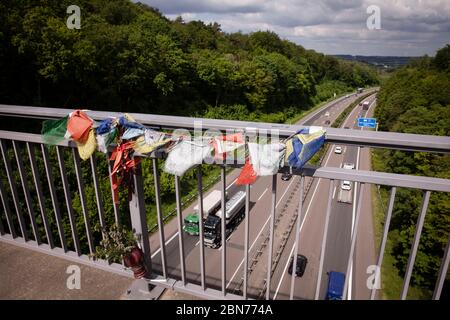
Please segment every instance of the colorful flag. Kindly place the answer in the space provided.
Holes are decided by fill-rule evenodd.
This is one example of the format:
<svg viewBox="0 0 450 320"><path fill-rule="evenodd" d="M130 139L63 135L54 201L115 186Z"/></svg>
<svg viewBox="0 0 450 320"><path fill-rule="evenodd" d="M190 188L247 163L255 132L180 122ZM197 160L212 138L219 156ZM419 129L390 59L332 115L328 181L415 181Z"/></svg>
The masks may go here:
<svg viewBox="0 0 450 320"><path fill-rule="evenodd" d="M248 148L250 156L251 163L254 170L258 176L264 176L273 175L277 173L279 169L283 164L283 158L285 150L285 146L281 143L263 144L252 143L248 143Z"/></svg>
<svg viewBox="0 0 450 320"><path fill-rule="evenodd" d="M88 137L85 143L76 142L79 154L81 159L84 160L88 160L95 150L97 146L95 133L95 129L91 129L88 134Z"/></svg>
<svg viewBox="0 0 450 320"><path fill-rule="evenodd" d="M176 145L169 154L165 163L164 171L173 175L182 176L185 172L191 168L196 165L201 164L204 159L211 154L212 148L206 139L199 139L194 139L193 141L187 140L183 140Z"/></svg>
<svg viewBox="0 0 450 320"><path fill-rule="evenodd" d="M44 142L51 145L55 145L63 140L64 140L67 130L67 126L69 115L63 118L58 120L47 120L43 121L41 133L43 138Z"/></svg>
<svg viewBox="0 0 450 320"><path fill-rule="evenodd" d="M326 131L319 127L309 127L311 128L302 129L295 134L292 138L287 141L286 146L286 150L285 161L291 166L298 169L303 167L313 156L321 147L324 144Z"/></svg>
<svg viewBox="0 0 450 320"><path fill-rule="evenodd" d="M249 158L248 157L236 181L237 186L238 185L248 185L252 184L256 181L257 177L257 175L251 163Z"/></svg>
<svg viewBox="0 0 450 320"><path fill-rule="evenodd" d="M80 110L75 110L71 115L67 123L67 130L70 134L70 136L73 140L83 144L86 142L89 136L90 130L93 124L93 120L88 117L87 114Z"/></svg>

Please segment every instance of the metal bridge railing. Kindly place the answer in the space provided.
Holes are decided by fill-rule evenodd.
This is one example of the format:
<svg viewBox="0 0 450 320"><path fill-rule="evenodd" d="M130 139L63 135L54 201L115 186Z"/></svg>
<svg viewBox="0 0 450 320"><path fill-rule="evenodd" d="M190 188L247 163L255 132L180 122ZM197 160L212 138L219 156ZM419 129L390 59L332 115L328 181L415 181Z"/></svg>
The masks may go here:
<svg viewBox="0 0 450 320"><path fill-rule="evenodd" d="M124 269L123 264L90 259L88 254L93 252L95 244L85 192L86 177L82 175L79 157L74 143L67 141L60 142L55 148L57 163L50 163L49 147L45 145L41 135L0 130L0 147L7 180L0 180L0 194L4 211L0 215L0 240L124 275L132 276L130 271ZM200 282L190 281L186 273L185 246L183 236L178 236L178 251L180 266L180 276L175 276L168 271L164 216L162 210L158 163L159 159L151 158L151 168L144 169L153 171L161 269L152 268L152 252L157 248L150 248L149 233L144 200L144 184L141 165L137 166L134 176L134 186L128 210L131 227L140 235L146 263L151 275L147 281L152 284L210 299L250 299L248 292L250 186L246 188L246 205L244 223L244 265L242 277L242 294L236 294L227 289L227 239L222 236L220 278L220 286L208 284L205 272L206 257L202 227L200 222L199 249L199 263ZM377 266L382 264L397 187L403 187L423 190L423 200L412 245L400 298L406 298L431 192L450 192L450 180L437 178L328 167L315 167L307 166L300 170L293 170L293 174L300 177L300 195L296 212L294 252L298 253L298 247L305 200L304 193L305 177L329 180L329 187L326 213L316 285L315 298L319 298L327 235L331 212L331 202L335 181L349 180L360 184L354 227L352 231L347 266L347 275L352 264L361 212L363 190L370 184L391 186ZM450 137L445 137L327 128L326 142L357 146L443 153L450 153ZM184 128L190 130L194 129L196 121L202 121L203 129L236 130L254 128L266 130L277 129L281 137L287 137L298 131L302 126L190 118L154 115L131 114L136 120L151 127L162 129ZM99 186L98 165L103 161L107 161L110 173L110 164L106 156L102 159L94 155L89 161L99 223L103 228L107 223L105 216L105 207L111 205L115 223L121 223L119 205L103 203L102 191ZM277 199L277 180L275 174L268 190L272 192L268 229L269 233L267 261L260 261L266 265L265 296L270 299L274 235ZM0 105L0 116L47 119L65 116L72 110ZM73 161L82 216L76 218L73 207L73 190L70 190L66 167L68 161ZM436 284L433 299L439 299L447 271L450 257L449 248L447 244ZM180 179L174 176L178 235L183 235L182 226L183 221L181 201ZM198 202L202 213L203 197L202 172L199 165L197 172ZM222 207L225 206L226 187L226 167L221 165L221 179ZM108 112L88 112L90 117L97 119L120 114ZM292 272L290 295L292 300L295 286L295 272ZM61 183L64 194L57 194L55 183ZM76 219L83 221L84 231L76 228ZM56 182L54 169L55 164L59 170L60 181ZM344 288L344 298L350 284L346 276ZM37 154L42 158L43 167L36 162ZM25 161L29 162L31 173L25 171ZM225 222L222 218L221 232L225 235ZM49 199L44 197L44 184L48 191ZM52 209L52 213L47 210L46 202ZM284 166L279 173L290 169ZM375 299L375 288L370 297ZM37 221L41 222L43 230L39 228ZM296 258L292 269L296 271ZM66 157L69 151L72 159ZM29 185L34 186L32 193ZM242 167L236 164L230 167Z"/></svg>

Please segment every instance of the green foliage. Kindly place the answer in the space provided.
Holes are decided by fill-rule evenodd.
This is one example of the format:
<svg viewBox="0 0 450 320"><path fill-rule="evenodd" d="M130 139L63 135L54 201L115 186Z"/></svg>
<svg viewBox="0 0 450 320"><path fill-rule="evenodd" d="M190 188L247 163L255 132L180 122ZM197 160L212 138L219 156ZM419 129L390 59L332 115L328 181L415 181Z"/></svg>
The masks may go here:
<svg viewBox="0 0 450 320"><path fill-rule="evenodd" d="M115 224L109 227L98 230L101 231L103 238L100 242L100 245L96 247L96 251L91 256L92 258L97 259L104 259L110 263L115 262L120 262L126 254L130 253L134 247L136 247L138 240L131 230L118 226Z"/></svg>
<svg viewBox="0 0 450 320"><path fill-rule="evenodd" d="M0 77L0 95L3 103L47 106L90 107L102 110L188 115L205 113L209 106L230 105L243 105L251 112L258 111L260 115L282 112L291 107L304 110L329 97L329 88L323 85L330 80L338 93L345 88L377 84L377 75L365 65L346 62L305 49L268 31L260 31L248 35L240 33L227 34L222 31L217 23L205 24L200 21L184 22L181 18L171 21L164 17L157 9L123 0L110 1L102 0L78 0L82 13L80 30L66 28L68 1L25 1L9 1L7 10L2 3L0 9L0 66L2 70ZM317 89L321 95L316 96Z"/></svg>
<svg viewBox="0 0 450 320"><path fill-rule="evenodd" d="M347 92L353 91L352 90L351 86L341 81L331 80L327 80L320 83L315 86L316 95L314 96L313 101L317 103L333 98L335 93L337 96Z"/></svg>
<svg viewBox="0 0 450 320"><path fill-rule="evenodd" d="M438 51L434 60L427 57L413 61L406 67L395 72L383 85L378 96L378 103L375 114L380 126L380 130L422 134L448 136L450 132L450 77L447 69L450 61L449 45ZM434 286L446 243L450 232L450 196L445 193L432 193L419 245L419 250L414 267L412 281L416 286L432 290ZM395 259L395 266L400 274L403 275L407 262L423 195L421 191L406 189L399 189L394 207L390 233L395 235L390 253ZM416 153L399 151L377 150L374 153L375 158L384 160L374 162L374 170L445 178L450 179L450 156L445 154Z"/></svg>

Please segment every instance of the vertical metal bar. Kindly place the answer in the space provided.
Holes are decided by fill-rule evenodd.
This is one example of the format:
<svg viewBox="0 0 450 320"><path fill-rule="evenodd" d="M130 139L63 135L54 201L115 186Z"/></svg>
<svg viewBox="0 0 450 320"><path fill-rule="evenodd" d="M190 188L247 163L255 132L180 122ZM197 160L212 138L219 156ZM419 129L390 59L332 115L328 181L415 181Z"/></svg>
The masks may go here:
<svg viewBox="0 0 450 320"><path fill-rule="evenodd" d="M352 287L353 273L353 260L352 260L349 271L346 275L346 279L347 277L349 281L348 290L348 295L347 299L351 300L353 285ZM356 204L357 203L353 202L352 207L352 217L351 232L353 232L355 224L356 208ZM354 169L359 170L360 154L361 148L359 145L357 149L356 168ZM355 181L354 184L354 195L353 199L356 201L358 193L358 187L359 183ZM361 130L363 129L362 127Z"/></svg>
<svg viewBox="0 0 450 320"><path fill-rule="evenodd" d="M97 175L97 170L95 153L90 157L90 161L92 173L94 187L99 218L100 225L102 229L106 227L106 224L104 216L104 212L103 203L101 195L101 191Z"/></svg>
<svg viewBox="0 0 450 320"><path fill-rule="evenodd" d="M181 204L180 183L180 178L177 176L175 176L175 182L176 202L177 216L178 228L179 250L180 259L181 275L183 285L186 285L185 258L184 253L184 246L182 226L182 221L183 221Z"/></svg>
<svg viewBox="0 0 450 320"><path fill-rule="evenodd" d="M22 155L20 153L20 149L16 141L12 141L13 149L18 167L19 174L25 198L25 201L30 219L31 223L32 230L35 237L36 242L39 246L41 243L41 239L39 234L39 230L37 226L36 220L35 213L33 209L32 201L28 185L28 181L24 167L22 159Z"/></svg>
<svg viewBox="0 0 450 320"><path fill-rule="evenodd" d="M343 297L347 297L347 291L349 286L350 276L350 270L352 266L353 258L355 247L358 228L359 219L361 214L362 208L362 203L364 192L365 184L361 182L361 187L359 193L357 210L352 233L350 251L347 264L346 275L344 285Z"/></svg>
<svg viewBox="0 0 450 320"><path fill-rule="evenodd" d="M30 161L31 168L36 190L38 199L38 203L40 208L42 219L44 225L46 237L50 248L54 248L54 244L53 237L50 224L48 219L47 212L44 201L44 197L41 183L39 171L36 162L35 149L35 145L31 143L27 142L27 149Z"/></svg>
<svg viewBox="0 0 450 320"><path fill-rule="evenodd" d="M3 180L1 178L0 180L0 194L2 201L3 206L5 213L6 219L9 229L9 231L12 237L16 239L17 235L9 206L6 191L3 184Z"/></svg>
<svg viewBox="0 0 450 320"><path fill-rule="evenodd" d="M272 263L273 245L273 241L275 225L276 203L276 198L277 178L277 174L272 175L272 198L271 213L269 230L270 234L269 236L268 259L267 269L266 284L266 299L270 301L270 289L272 270Z"/></svg>
<svg viewBox="0 0 450 320"><path fill-rule="evenodd" d="M198 166L197 170L198 202L198 209L199 207L198 214L199 233L200 249L200 258L201 280L201 285L203 290L207 289L206 288L205 277L205 267L204 246L204 242L203 219L203 198L202 175L202 167Z"/></svg>
<svg viewBox="0 0 450 320"><path fill-rule="evenodd" d="M1 217L0 215L0 235L4 235L5 233Z"/></svg>
<svg viewBox="0 0 450 320"><path fill-rule="evenodd" d="M66 170L64 158L61 147L56 146L57 155L63 187L66 203L69 219L75 250L79 256L82 254L77 231L76 226L76 222L72 205L72 202Z"/></svg>
<svg viewBox="0 0 450 320"><path fill-rule="evenodd" d="M244 248L244 267L243 271L244 275L243 290L243 295L244 299L247 299L248 274L248 259L249 237L249 223L250 201L250 185L246 185L245 190L246 188L245 210L245 227Z"/></svg>
<svg viewBox="0 0 450 320"><path fill-rule="evenodd" d="M115 223L116 221L117 226L120 226L120 221L119 208L119 204L114 202L114 193L112 177L111 175L112 171L111 164L108 153L106 155L107 160L108 168L110 183L112 197L114 214L115 218Z"/></svg>
<svg viewBox="0 0 450 320"><path fill-rule="evenodd" d="M142 172L142 167L139 162L135 167L133 175L133 182L134 186L132 196L129 204L131 221L132 227L135 233L140 235L140 241L141 247L144 253L144 260L147 270L147 276L150 277L152 273L152 269L151 252L148 229L145 205L144 198L144 194Z"/></svg>
<svg viewBox="0 0 450 320"><path fill-rule="evenodd" d="M55 215L56 222L58 230L59 237L61 242L61 245L65 252L68 251L66 239L61 217L60 207L59 206L59 202L57 198L56 190L54 184L53 172L51 167L50 162L49 156L47 148L44 144L41 144L41 148L43 156L44 164L45 169L50 192L51 196L52 203Z"/></svg>
<svg viewBox="0 0 450 320"><path fill-rule="evenodd" d="M221 185L222 189L221 206L222 213L221 224L221 245L222 249L221 254L221 271L222 289L222 293L224 297L226 294L226 173L225 166L221 166Z"/></svg>
<svg viewBox="0 0 450 320"><path fill-rule="evenodd" d="M319 300L321 281L325 254L326 246L326 242L328 233L328 229L331 211L331 206L333 194L333 189L335 184L335 180L330 180L329 183L329 190L325 221L320 254L319 267L317 279L315 295L315 300Z"/></svg>
<svg viewBox="0 0 450 320"><path fill-rule="evenodd" d="M295 239L294 249L293 264L293 270L291 278L290 291L290 300L293 300L296 272L297 262L297 258L299 245L300 233L302 221L303 205L304 182L304 176L302 175L300 179L300 195L298 207L297 221Z"/></svg>
<svg viewBox="0 0 450 320"><path fill-rule="evenodd" d="M5 233L5 232L3 224L1 214L0 217L0 235L4 235ZM1 187L0 190L0 196L2 199L2 203L3 201L3 187ZM2 185L3 184L1 180L0 181L0 185ZM5 208L5 214L6 212L6 206Z"/></svg>
<svg viewBox="0 0 450 320"><path fill-rule="evenodd" d="M161 207L160 190L160 182L158 166L156 157L152 159L153 166L153 170L155 189L155 199L157 215L157 220L159 233L160 247L160 252L162 264L162 270L164 278L167 278L167 269L166 254L166 250L164 230L164 225L162 211Z"/></svg>
<svg viewBox="0 0 450 320"><path fill-rule="evenodd" d="M14 205L18 216L19 224L21 230L22 236L26 242L29 240L24 219L21 211L19 199L15 182L10 162L7 156L7 152L6 147L3 140L0 141L0 146L2 154L9 183L12 193Z"/></svg>
<svg viewBox="0 0 450 320"><path fill-rule="evenodd" d="M409 257L405 276L402 290L401 295L401 299L404 300L406 299L409 287L410 280L417 252L421 234L428 205L430 197L431 191L426 191L423 198L422 206L420 214L418 218L413 243L411 248L411 252Z"/></svg>
<svg viewBox="0 0 450 320"><path fill-rule="evenodd" d="M435 287L435 288L432 299L435 300L439 300L441 295L442 290L446 276L450 260L450 234L449 236L445 250L444 256L442 260L437 281Z"/></svg>
<svg viewBox="0 0 450 320"><path fill-rule="evenodd" d="M84 224L85 226L89 249L91 254L94 252L94 247L92 234L91 230L90 219L88 210L87 205L86 195L85 195L83 179L81 170L80 159L79 154L77 149L72 148L72 153L75 166L75 170L77 181L80 198L84 220Z"/></svg>
<svg viewBox="0 0 450 320"><path fill-rule="evenodd" d="M381 243L377 261L377 267L376 271L377 273L376 282L380 281L381 273L381 268L385 250L390 224L391 219L392 215L393 207L395 200L396 191L396 187L391 187L390 197L386 214L384 226L382 242ZM375 299L376 290L375 286L374 286L371 292L371 300Z"/></svg>

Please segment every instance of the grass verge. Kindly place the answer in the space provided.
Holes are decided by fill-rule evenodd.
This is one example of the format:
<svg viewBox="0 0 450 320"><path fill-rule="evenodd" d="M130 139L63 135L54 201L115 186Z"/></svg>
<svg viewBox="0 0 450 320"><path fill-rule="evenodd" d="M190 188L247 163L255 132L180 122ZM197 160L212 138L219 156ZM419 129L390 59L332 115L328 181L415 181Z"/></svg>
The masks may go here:
<svg viewBox="0 0 450 320"><path fill-rule="evenodd" d="M388 234L381 270L381 289L379 298L384 299L393 300L400 299L400 296L403 284L403 276L401 276L400 270L396 267L397 263L397 259L392 253L393 249L398 238L398 230L391 230ZM378 254L382 239L385 220L385 213L389 196L389 192L385 187L378 190L378 186L372 185L372 196L375 236L375 242L377 246L377 254ZM410 285L407 298L414 300L430 299L432 295L431 291L427 289ZM386 160L382 155L382 150L372 150L372 169L375 171L384 171L384 163Z"/></svg>

